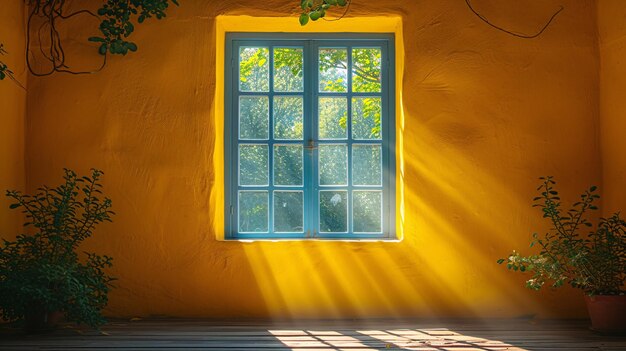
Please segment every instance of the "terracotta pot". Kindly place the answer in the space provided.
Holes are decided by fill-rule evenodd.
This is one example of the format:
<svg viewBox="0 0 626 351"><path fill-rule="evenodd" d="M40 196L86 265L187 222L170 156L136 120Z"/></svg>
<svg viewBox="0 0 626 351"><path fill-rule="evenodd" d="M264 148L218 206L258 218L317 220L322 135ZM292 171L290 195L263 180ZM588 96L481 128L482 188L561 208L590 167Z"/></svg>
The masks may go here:
<svg viewBox="0 0 626 351"><path fill-rule="evenodd" d="M592 330L607 334L626 334L626 295L601 295L589 296L585 295L585 299L592 324Z"/></svg>
<svg viewBox="0 0 626 351"><path fill-rule="evenodd" d="M64 313L61 311L55 311L49 312L42 310L36 310L31 312L25 316L25 323L24 327L26 331L30 333L34 333L50 331L55 329L59 323L63 322L64 317Z"/></svg>

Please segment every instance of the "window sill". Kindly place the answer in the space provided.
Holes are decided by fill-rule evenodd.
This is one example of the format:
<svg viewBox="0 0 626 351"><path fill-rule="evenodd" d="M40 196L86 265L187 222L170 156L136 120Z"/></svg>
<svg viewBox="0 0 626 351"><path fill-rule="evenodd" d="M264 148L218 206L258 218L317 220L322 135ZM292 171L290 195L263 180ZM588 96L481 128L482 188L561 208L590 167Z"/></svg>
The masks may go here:
<svg viewBox="0 0 626 351"><path fill-rule="evenodd" d="M390 243L398 243L402 242L402 238L397 238L356 238L352 239L340 238L225 238L219 241L230 242L250 243L259 242L364 242L371 243L375 242Z"/></svg>

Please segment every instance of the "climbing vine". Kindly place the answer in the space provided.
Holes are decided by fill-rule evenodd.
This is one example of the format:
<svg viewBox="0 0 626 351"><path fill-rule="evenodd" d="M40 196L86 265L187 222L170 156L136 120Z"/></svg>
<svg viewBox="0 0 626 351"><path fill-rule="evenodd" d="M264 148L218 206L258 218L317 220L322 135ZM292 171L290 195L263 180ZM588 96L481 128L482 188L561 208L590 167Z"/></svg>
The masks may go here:
<svg viewBox="0 0 626 351"><path fill-rule="evenodd" d="M46 76L58 72L74 74L86 74L98 72L106 66L107 54L122 55L137 51L138 45L128 39L135 30L135 25L143 23L146 19L155 18L159 20L166 17L166 13L171 4L179 6L178 0L102 0L103 4L95 13L88 9L84 9L68 12L66 0L25 0L29 6L26 63L30 73L36 76ZM99 21L100 35L89 37L89 41L99 44L97 50L103 56L102 63L96 69L85 71L76 71L68 67L62 41L58 29L60 22L78 15L90 15ZM299 18L300 24L304 26L310 21L325 20L326 13L333 8L344 8L344 12L339 17L331 20L338 20L344 17L348 11L352 0L300 0L300 5L302 12ZM542 34L558 14L563 10L563 5L555 12L538 32L529 35L515 32L506 29L493 23L475 9L469 0L464 1L473 14L490 26L515 37L527 39L535 38ZM38 40L39 56L50 63L41 70L35 69L32 61L35 55L31 49L34 34ZM0 61L0 81L8 77L22 87L14 76L13 72L4 62ZM8 53L0 43L0 56ZM43 44L41 38L46 38L50 42Z"/></svg>
<svg viewBox="0 0 626 351"><path fill-rule="evenodd" d="M300 0L300 5L302 12L299 18L299 22L303 26L307 24L309 20L314 21L321 19L327 20L325 16L328 10L332 9L333 7L344 8L343 14L332 20L338 20L344 17L349 9L352 0ZM465 3L470 11L482 21L488 25L496 29L512 36L524 39L532 39L538 37L545 31L555 18L565 7L561 6L555 11L540 30L533 34L525 34L511 31L493 23L482 14L475 9L470 0L465 0Z"/></svg>
<svg viewBox="0 0 626 351"><path fill-rule="evenodd" d="M59 72L74 74L88 74L98 72L105 67L107 60L107 54L122 55L137 51L138 45L128 39L135 30L135 25L143 23L146 19L155 18L159 20L166 17L166 13L171 4L178 6L178 0L101 0L102 4L95 13L88 9L69 10L69 1L63 0L25 0L28 5L28 12L26 36L27 48L25 59L28 70L35 76L46 76ZM99 44L97 50L103 56L102 62L98 67L91 70L81 71L74 70L66 64L66 56L63 43L58 28L63 21L79 15L92 16L97 22L101 35L90 37L86 40ZM20 85L7 65L0 61L0 80L8 77ZM4 49L0 44L0 55L7 54ZM46 63L34 65L35 59Z"/></svg>
<svg viewBox="0 0 626 351"><path fill-rule="evenodd" d="M103 18L99 28L103 36L89 37L89 41L101 43L99 49L99 53L104 55L108 52L112 54L120 54L125 55L130 51L136 51L138 46L134 43L126 40L134 31L133 19L136 18L137 23L141 24L147 19L155 17L160 20L166 16L166 11L170 2L178 6L179 4L177 0L131 0L126 2L117 0L108 0L96 13Z"/></svg>
<svg viewBox="0 0 626 351"><path fill-rule="evenodd" d="M306 25L310 21L308 20L316 21L321 18L325 19L326 12L333 7L346 7L344 12L339 18L333 19L336 20L341 19L348 11L351 0L301 0L301 6L302 12L299 18L299 21L302 26Z"/></svg>

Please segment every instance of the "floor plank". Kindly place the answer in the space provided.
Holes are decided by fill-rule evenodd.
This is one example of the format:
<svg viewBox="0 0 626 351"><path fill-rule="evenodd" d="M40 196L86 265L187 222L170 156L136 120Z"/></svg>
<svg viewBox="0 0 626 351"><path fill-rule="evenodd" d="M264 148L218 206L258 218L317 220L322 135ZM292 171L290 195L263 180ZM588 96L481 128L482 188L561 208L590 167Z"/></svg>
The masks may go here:
<svg viewBox="0 0 626 351"><path fill-rule="evenodd" d="M626 351L626 337L604 336L589 331L587 321L573 320L497 320L314 320L292 321L162 319L134 320L113 320L99 331L81 329L65 326L51 333L30 335L5 327L0 329L0 350L10 351L43 350L51 351L64 350L78 351L89 350L117 351L136 350L156 350L160 351L189 350L267 351L280 350L350 350L486 351L550 351L561 350L584 351Z"/></svg>

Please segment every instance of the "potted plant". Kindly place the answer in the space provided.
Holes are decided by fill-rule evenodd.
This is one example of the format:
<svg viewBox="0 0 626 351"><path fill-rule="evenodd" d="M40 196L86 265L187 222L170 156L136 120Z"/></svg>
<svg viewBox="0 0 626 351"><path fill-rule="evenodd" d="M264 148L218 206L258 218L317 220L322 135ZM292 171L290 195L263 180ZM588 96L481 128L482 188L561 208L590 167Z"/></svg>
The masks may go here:
<svg viewBox="0 0 626 351"><path fill-rule="evenodd" d="M22 322L27 331L38 331L52 328L63 317L68 321L97 327L105 322L100 310L108 303L107 295L113 278L105 273L105 269L111 266L111 258L90 253L79 253L78 248L83 241L92 235L97 224L112 219L111 200L102 196L100 179L103 172L92 170L91 176L78 177L73 171L65 169L64 184L55 188L41 187L35 195L27 195L14 191L7 191L7 195L15 201L9 208L22 210L27 220L24 225L30 233L18 235L15 241L4 241L0 248L0 315L5 321Z"/></svg>
<svg viewBox="0 0 626 351"><path fill-rule="evenodd" d="M532 273L532 277L526 281L526 287L537 291L547 284L556 288L566 284L583 290L592 322L592 329L606 333L626 333L626 298L624 285L626 276L626 223L617 212L608 218L601 218L595 228L587 216L589 212L599 209L594 203L601 197L596 193L597 187L593 186L580 195L580 201L575 202L570 209L566 210L561 207L561 200L552 177L541 177L542 183L537 189L541 195L534 198L534 207L540 208L544 218L548 219L552 225L549 231L544 235L534 234L530 246L540 249L538 253L526 257L515 250L506 258L498 260L499 265L505 263L509 270Z"/></svg>

